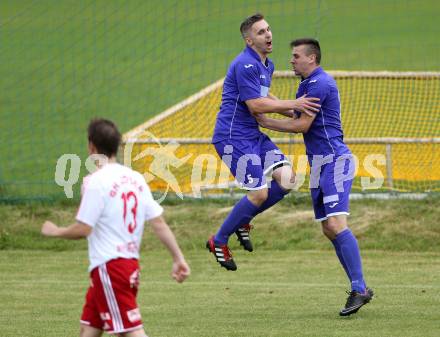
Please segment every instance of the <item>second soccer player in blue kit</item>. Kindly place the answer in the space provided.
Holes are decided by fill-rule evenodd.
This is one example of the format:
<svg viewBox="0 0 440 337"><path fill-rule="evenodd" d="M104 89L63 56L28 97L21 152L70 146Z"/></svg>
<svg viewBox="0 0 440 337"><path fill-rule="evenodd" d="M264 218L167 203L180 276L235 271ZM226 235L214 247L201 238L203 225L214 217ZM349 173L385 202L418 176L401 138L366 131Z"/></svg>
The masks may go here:
<svg viewBox="0 0 440 337"><path fill-rule="evenodd" d="M339 92L335 80L320 67L321 53L319 42L314 39L305 38L291 41L292 53L291 64L296 75L302 76L296 97L300 97L306 94L320 99L321 107L318 113L311 115L296 113L293 118L277 120L258 114L257 119L260 125L269 129L286 132L303 133L306 151L311 169L310 188L316 221L321 222L323 234L332 242L338 258L346 273L351 283L351 290L345 306L340 312L340 316L347 316L356 312L373 298L373 291L366 286L363 274L361 257L357 240L347 225L347 215L349 215L349 196L354 175L354 158L344 141L341 121Z"/></svg>

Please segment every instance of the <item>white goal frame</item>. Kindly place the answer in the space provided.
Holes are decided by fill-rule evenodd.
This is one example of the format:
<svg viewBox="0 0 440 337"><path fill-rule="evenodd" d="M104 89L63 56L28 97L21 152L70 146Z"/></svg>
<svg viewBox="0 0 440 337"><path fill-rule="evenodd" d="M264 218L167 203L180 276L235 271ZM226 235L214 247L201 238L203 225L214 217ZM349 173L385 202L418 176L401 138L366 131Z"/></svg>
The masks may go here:
<svg viewBox="0 0 440 337"><path fill-rule="evenodd" d="M225 78L221 78L212 84L206 87L182 101L167 109L161 113L142 124L132 129L123 135L123 145L130 144L157 144L158 139L161 143L176 142L180 144L211 144L211 138L176 138L140 139L137 137L151 127L203 97L222 87ZM392 167L392 145L405 143L410 144L435 143L440 143L440 137L430 138L414 138L392 137L378 137L376 138L345 138L344 141L348 144L385 144L386 150L387 185L391 189L393 188ZM419 77L440 79L440 72L404 72L382 71L343 71L336 70L327 72L332 76L336 78L412 78ZM276 144L304 144L303 140L298 138L271 138ZM292 78L296 77L293 71L275 71L272 78ZM228 184L227 188L232 187ZM214 186L211 188L220 188Z"/></svg>

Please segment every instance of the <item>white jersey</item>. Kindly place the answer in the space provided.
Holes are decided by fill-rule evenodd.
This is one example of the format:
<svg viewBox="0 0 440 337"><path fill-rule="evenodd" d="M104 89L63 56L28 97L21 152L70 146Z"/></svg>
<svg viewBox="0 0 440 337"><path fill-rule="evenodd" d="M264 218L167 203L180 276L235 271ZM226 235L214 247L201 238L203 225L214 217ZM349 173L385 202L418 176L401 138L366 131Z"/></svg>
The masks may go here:
<svg viewBox="0 0 440 337"><path fill-rule="evenodd" d="M90 175L84 178L82 189L82 197L76 220L92 227L92 231L88 238L89 257L90 261L89 271L110 260L117 258L139 258L139 252L144 226L144 222L159 216L163 213L163 209L153 198L149 188L141 174L117 163L109 163Z"/></svg>

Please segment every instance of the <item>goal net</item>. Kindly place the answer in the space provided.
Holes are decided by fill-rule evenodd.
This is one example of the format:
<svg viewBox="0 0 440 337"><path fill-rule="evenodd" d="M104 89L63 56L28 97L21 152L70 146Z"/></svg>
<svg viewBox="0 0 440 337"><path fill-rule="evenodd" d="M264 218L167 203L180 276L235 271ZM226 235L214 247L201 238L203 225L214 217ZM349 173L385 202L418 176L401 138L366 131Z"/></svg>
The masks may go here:
<svg viewBox="0 0 440 337"><path fill-rule="evenodd" d="M430 72L383 72L329 71L338 83L341 99L341 111L345 140L357 159L357 167L353 190L360 192L378 191L413 192L440 191L440 73ZM173 191L180 195L187 194L198 196L204 193L215 193L219 190L232 188L236 185L227 168L221 161L210 142L220 104L223 79L209 86L126 133L124 137L124 161L144 174L153 191ZM308 167L302 136L264 130L291 160L298 177L296 188L301 191L308 191ZM282 99L293 98L298 86L298 78L290 71L280 71L275 72L270 92Z"/></svg>

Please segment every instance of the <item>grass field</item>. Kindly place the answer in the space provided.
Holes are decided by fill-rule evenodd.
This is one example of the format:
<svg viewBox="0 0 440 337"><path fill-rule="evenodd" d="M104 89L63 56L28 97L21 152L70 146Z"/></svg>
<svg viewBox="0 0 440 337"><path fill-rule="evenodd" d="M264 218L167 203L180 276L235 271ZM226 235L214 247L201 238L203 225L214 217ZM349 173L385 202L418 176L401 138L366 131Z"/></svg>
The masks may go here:
<svg viewBox="0 0 440 337"><path fill-rule="evenodd" d="M346 319L339 318L338 311L345 302L348 283L331 247L313 221L308 198L300 199L289 198L256 219L253 239L257 249L250 254L238 249L238 243L230 241L239 268L238 272L227 272L219 268L214 259L203 247L207 236L214 232L233 204L232 200L202 201L167 201L165 205L166 218L176 234L192 268L192 275L186 283L177 286L169 277L171 259L147 228L142 253L142 285L139 298L145 325L150 337L202 337L225 336L229 337L358 336L434 337L439 335L440 275L440 229L438 222L440 211L438 197L419 200L352 200L350 224L361 245L367 283L376 290L376 298L356 315ZM63 225L71 223L76 211L76 205L59 203L55 205L40 204L22 205L0 205L1 228L0 233L0 294L2 301L0 312L0 329L2 337L23 336L75 336L78 330L78 321L87 285L87 254L85 241L65 241L42 238L39 234L41 223L47 218Z"/></svg>
<svg viewBox="0 0 440 337"><path fill-rule="evenodd" d="M85 159L85 144L84 130L91 116L104 116L114 120L126 131L223 76L228 64L243 46L238 33L238 25L244 17L257 10L264 12L272 26L274 34L274 52L272 56L278 69L287 69L289 53L287 45L292 38L305 35L319 37L324 51L323 66L328 69L367 70L440 70L440 56L437 17L440 10L440 3L434 0L416 1L380 1L376 0L350 1L223 1L214 3L200 0L184 1L73 1L8 1L0 2L0 54L2 61L0 65L0 132L2 145L0 149L0 198L45 198L63 193L53 180L56 161L64 153L75 153Z"/></svg>
<svg viewBox="0 0 440 337"><path fill-rule="evenodd" d="M371 251L364 251L364 263L368 282L376 291L376 298L357 314L349 318L339 318L338 311L345 302L347 283L331 251L276 251L258 250L250 255L240 251L235 254L240 269L236 273L220 270L208 252L198 249L186 254L193 273L186 283L178 285L169 278L170 266L169 257L163 252L144 252L139 300L146 330L150 337L275 337L314 336L331 337L350 336L365 337L369 336L392 337L436 337L440 332L438 310L440 301L439 270L438 265L440 253L414 253ZM86 252L82 250L78 252L22 251L4 251L0 254L1 278L0 297L2 301L0 323L2 337L65 337L77 335L79 317L88 283L86 268Z"/></svg>

